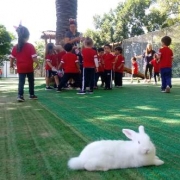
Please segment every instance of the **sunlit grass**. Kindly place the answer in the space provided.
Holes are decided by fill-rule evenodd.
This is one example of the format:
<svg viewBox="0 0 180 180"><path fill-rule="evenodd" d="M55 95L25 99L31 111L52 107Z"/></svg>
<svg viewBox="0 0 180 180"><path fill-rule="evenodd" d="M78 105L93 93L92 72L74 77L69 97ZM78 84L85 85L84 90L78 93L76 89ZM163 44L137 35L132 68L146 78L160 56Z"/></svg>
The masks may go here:
<svg viewBox="0 0 180 180"><path fill-rule="evenodd" d="M100 88L95 91L93 95L80 96L76 94L77 90L68 91L64 90L61 94L54 91L48 92L44 90L45 84L44 79L39 79L35 81L36 86L35 91L40 99L36 101L28 100L28 85L26 81L25 90L25 103L16 103L17 91L17 79L3 79L0 83L0 156L1 161L0 166L0 179L21 179L45 179L80 180L91 179L96 180L117 180L122 179L126 180L141 179L155 180L164 179L179 179L180 175L179 166L180 168L180 156L179 152L180 146L180 112L179 114L180 81L174 80L173 88L170 94L160 93L160 84L157 86L142 83L138 84L130 84L130 80L125 80L123 89L115 89L107 92ZM132 169L114 170L106 172L98 172L72 171L67 168L67 162L69 158L78 155L85 145L95 140L104 139L127 139L121 131L124 128L129 128L137 131L138 125L144 125L146 130L155 144L157 149L157 155L166 162L164 165L159 167L147 167Z"/></svg>

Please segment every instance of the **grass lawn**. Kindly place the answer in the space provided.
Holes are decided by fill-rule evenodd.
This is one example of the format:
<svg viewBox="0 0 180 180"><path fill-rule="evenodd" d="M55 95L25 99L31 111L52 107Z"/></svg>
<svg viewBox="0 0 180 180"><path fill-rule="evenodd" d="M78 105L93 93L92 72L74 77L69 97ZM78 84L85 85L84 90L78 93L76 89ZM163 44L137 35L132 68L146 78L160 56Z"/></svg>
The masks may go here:
<svg viewBox="0 0 180 180"><path fill-rule="evenodd" d="M97 89L93 95L76 95L76 90L66 91L59 93L44 90L44 80L40 79L36 80L36 93L39 99L36 101L28 100L28 88L25 89L25 103L20 103L16 102L17 90L17 79L2 79L0 82L0 180L84 180L174 180L180 180L180 80L174 78L172 92L168 94L160 92L160 86L156 86L151 84L130 84L126 81L124 87L120 89L114 89L111 91L105 91L102 89ZM95 140L104 139L128 139L122 134L121 129L125 128L129 128L137 131L138 125L144 125L147 133L149 134L157 149L157 155L166 162L163 166L155 167L156 166L129 169L113 170L105 172L72 171L67 168L67 162L70 157L77 156L86 144Z"/></svg>

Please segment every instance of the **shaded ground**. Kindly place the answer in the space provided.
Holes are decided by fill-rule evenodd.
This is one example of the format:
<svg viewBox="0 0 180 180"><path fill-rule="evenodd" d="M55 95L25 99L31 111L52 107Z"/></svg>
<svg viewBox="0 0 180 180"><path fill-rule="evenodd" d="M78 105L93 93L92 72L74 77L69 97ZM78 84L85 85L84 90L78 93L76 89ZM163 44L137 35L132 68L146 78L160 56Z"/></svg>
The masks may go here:
<svg viewBox="0 0 180 180"><path fill-rule="evenodd" d="M39 100L35 101L28 100L28 93L27 89L25 93L26 102L17 104L16 99L17 79L0 80L0 179L4 180L9 179L17 180L32 179L41 179L84 180L89 179L98 180L141 179L163 179L179 179L180 175L180 110L180 85L179 80L174 80L174 85L171 94L160 93L160 86L141 84L130 84L126 81L123 89L114 89L111 91L105 91L101 89L96 90L93 95L87 95L83 96L77 95L75 90L58 93L44 90L44 81L40 79L36 81L36 90ZM70 157L77 156L84 146L91 141L102 139L126 139L120 130L123 128L130 128L137 131L137 127L142 124L143 125L157 147L157 154L161 159L165 161L165 164L159 167L146 167L134 169L114 170L106 172L98 172L72 171L67 168L67 162Z"/></svg>

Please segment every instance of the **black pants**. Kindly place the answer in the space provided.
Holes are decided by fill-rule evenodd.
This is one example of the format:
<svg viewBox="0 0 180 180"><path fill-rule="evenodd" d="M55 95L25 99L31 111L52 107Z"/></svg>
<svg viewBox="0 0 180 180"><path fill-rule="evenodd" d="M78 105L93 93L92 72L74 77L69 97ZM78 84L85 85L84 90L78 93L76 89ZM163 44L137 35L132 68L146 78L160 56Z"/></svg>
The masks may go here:
<svg viewBox="0 0 180 180"><path fill-rule="evenodd" d="M156 76L160 77L159 76L159 72L154 72L154 79L156 83L157 81Z"/></svg>
<svg viewBox="0 0 180 180"><path fill-rule="evenodd" d="M105 88L107 89L111 89L112 87L112 70L106 70L104 71L105 77Z"/></svg>
<svg viewBox="0 0 180 180"><path fill-rule="evenodd" d="M81 87L81 85L80 78L81 80L80 75L79 73L65 73L62 78L59 86L58 89L61 90L63 86L64 87L65 86L69 79L74 79L75 82L77 87Z"/></svg>
<svg viewBox="0 0 180 180"><path fill-rule="evenodd" d="M152 77L152 73L153 65L151 64L147 64L145 67L145 77L147 80L147 73L149 70L149 75L150 75L149 79L153 78Z"/></svg>
<svg viewBox="0 0 180 180"><path fill-rule="evenodd" d="M115 81L115 86L122 86L122 83L123 73L117 72L115 72L115 76L114 83Z"/></svg>
<svg viewBox="0 0 180 180"><path fill-rule="evenodd" d="M27 76L29 84L29 93L30 95L34 95L34 72L30 72L32 73L19 73L19 79L18 90L18 94L19 96L23 96L24 92L24 88L25 80L26 76Z"/></svg>
<svg viewBox="0 0 180 180"><path fill-rule="evenodd" d="M95 78L95 68L83 68L83 72L82 83L82 91L86 91L86 87L90 87L90 90L93 91Z"/></svg>
<svg viewBox="0 0 180 180"><path fill-rule="evenodd" d="M102 84L104 84L105 80L104 76L104 72L98 72L96 73L95 74L95 85L96 87L99 79L100 76Z"/></svg>

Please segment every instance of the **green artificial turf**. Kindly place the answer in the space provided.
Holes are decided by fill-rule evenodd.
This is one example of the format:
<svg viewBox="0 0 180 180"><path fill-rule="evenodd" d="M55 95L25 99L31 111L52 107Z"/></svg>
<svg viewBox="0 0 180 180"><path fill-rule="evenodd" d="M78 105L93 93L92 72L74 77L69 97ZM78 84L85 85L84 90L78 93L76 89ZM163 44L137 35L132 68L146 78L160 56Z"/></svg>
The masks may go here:
<svg viewBox="0 0 180 180"><path fill-rule="evenodd" d="M17 79L5 79L0 81L0 180L13 179L11 180L37 179L84 180L88 179L99 180L117 180L121 179L128 180L139 179L162 180L167 179L178 180L180 176L180 93L180 81L174 79L174 85L171 94L160 93L160 86L156 86L148 84L130 84L126 80L124 87L120 89L114 89L111 91L106 91L100 88L91 95L77 95L75 90L68 91L68 90L58 93L54 91L44 91L44 80L41 79L36 81L36 93L39 99L36 101L28 100L28 87L25 92L26 102L22 103L16 102ZM104 139L127 139L122 133L122 128L129 128L137 131L139 125L144 125L147 133L149 134L157 149L157 154L161 159L165 161L164 165L158 167L152 166L132 169L114 170L103 172L71 171L67 167L67 162L70 157L78 156L80 152L87 143L97 140Z"/></svg>

